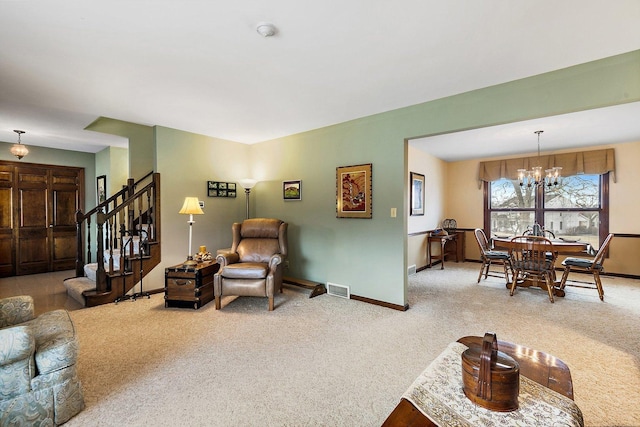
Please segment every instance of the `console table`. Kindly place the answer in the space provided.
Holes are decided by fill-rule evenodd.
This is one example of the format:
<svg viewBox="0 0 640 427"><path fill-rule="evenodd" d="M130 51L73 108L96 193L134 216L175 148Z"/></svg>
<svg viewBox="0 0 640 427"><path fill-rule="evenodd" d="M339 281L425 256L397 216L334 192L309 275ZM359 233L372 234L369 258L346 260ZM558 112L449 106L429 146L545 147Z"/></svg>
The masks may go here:
<svg viewBox="0 0 640 427"><path fill-rule="evenodd" d="M454 255L456 262L464 261L465 257L465 231L455 231L446 235L429 235L427 238L428 268L432 268L432 263L434 259L441 261L441 269L444 269L445 256ZM440 244L441 250L439 255L434 255L431 246L432 242L436 242Z"/></svg>
<svg viewBox="0 0 640 427"><path fill-rule="evenodd" d="M193 307L197 309L214 299L213 282L213 277L219 268L219 264L215 261L206 261L193 266L185 267L181 264L166 268L165 271L165 307L167 307L172 303L193 303Z"/></svg>

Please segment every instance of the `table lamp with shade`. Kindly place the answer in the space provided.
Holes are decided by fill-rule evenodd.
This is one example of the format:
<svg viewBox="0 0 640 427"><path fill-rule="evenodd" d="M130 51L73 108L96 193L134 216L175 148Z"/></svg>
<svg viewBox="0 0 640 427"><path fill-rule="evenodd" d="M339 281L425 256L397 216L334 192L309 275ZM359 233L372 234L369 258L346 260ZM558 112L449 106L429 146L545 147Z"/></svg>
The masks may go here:
<svg viewBox="0 0 640 427"><path fill-rule="evenodd" d="M187 267L196 265L198 262L193 259L192 252L192 226L195 221L193 219L193 215L204 214L200 206L199 201L197 197L186 197L183 205L178 214L189 214L189 243L187 260L183 264L183 266Z"/></svg>

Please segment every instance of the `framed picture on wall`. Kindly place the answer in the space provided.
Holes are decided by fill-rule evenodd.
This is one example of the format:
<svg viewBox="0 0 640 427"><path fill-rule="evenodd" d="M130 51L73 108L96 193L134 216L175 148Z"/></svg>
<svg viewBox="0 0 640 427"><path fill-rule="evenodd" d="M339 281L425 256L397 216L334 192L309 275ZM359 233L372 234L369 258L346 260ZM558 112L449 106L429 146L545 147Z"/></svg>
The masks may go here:
<svg viewBox="0 0 640 427"><path fill-rule="evenodd" d="M283 181L283 199L286 201L294 201L301 200L301 180L294 180L292 181Z"/></svg>
<svg viewBox="0 0 640 427"><path fill-rule="evenodd" d="M412 172L410 174L410 215L415 216L420 215L424 215L425 196L424 189L425 179L424 175Z"/></svg>
<svg viewBox="0 0 640 427"><path fill-rule="evenodd" d="M219 197L236 198L236 183L230 182L207 181L207 193L208 197Z"/></svg>
<svg viewBox="0 0 640 427"><path fill-rule="evenodd" d="M101 175L96 178L96 199L98 204L102 203L102 202L106 201L107 188L106 187L106 175Z"/></svg>
<svg viewBox="0 0 640 427"><path fill-rule="evenodd" d="M338 218L361 218L372 219L372 163L359 165L340 167L336 167L336 212Z"/></svg>

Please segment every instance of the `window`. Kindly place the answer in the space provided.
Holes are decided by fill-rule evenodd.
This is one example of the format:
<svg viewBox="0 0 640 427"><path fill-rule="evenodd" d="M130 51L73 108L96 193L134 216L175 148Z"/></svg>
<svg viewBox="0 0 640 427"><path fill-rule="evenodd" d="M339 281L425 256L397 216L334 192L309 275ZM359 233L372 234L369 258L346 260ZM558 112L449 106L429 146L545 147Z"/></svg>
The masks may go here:
<svg viewBox="0 0 640 427"><path fill-rule="evenodd" d="M549 187L521 187L518 180L501 179L485 183L485 229L490 235L509 236L522 235L536 223L553 233L556 238L574 239L588 242L595 248L599 247L599 243L608 233L608 183L609 173L602 175L575 175L562 178L561 185Z"/></svg>

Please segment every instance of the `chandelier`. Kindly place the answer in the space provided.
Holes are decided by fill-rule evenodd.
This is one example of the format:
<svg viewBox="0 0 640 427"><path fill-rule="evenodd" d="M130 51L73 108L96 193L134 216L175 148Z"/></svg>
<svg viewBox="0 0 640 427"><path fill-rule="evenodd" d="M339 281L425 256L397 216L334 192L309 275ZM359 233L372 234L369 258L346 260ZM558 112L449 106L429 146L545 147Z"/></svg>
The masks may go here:
<svg viewBox="0 0 640 427"><path fill-rule="evenodd" d="M540 134L544 132L543 130L533 132L538 136L537 140L538 160L538 166L534 167L530 170L522 169L518 169L518 178L520 186L537 187L545 186L550 187L559 185L562 167L555 167L545 170L544 176L542 170L542 166L540 166Z"/></svg>
<svg viewBox="0 0 640 427"><path fill-rule="evenodd" d="M26 146L21 143L21 135L25 133L25 131L19 130L14 130L18 135L18 142L11 147L10 152L19 159L23 158L25 156L29 153L29 151Z"/></svg>

